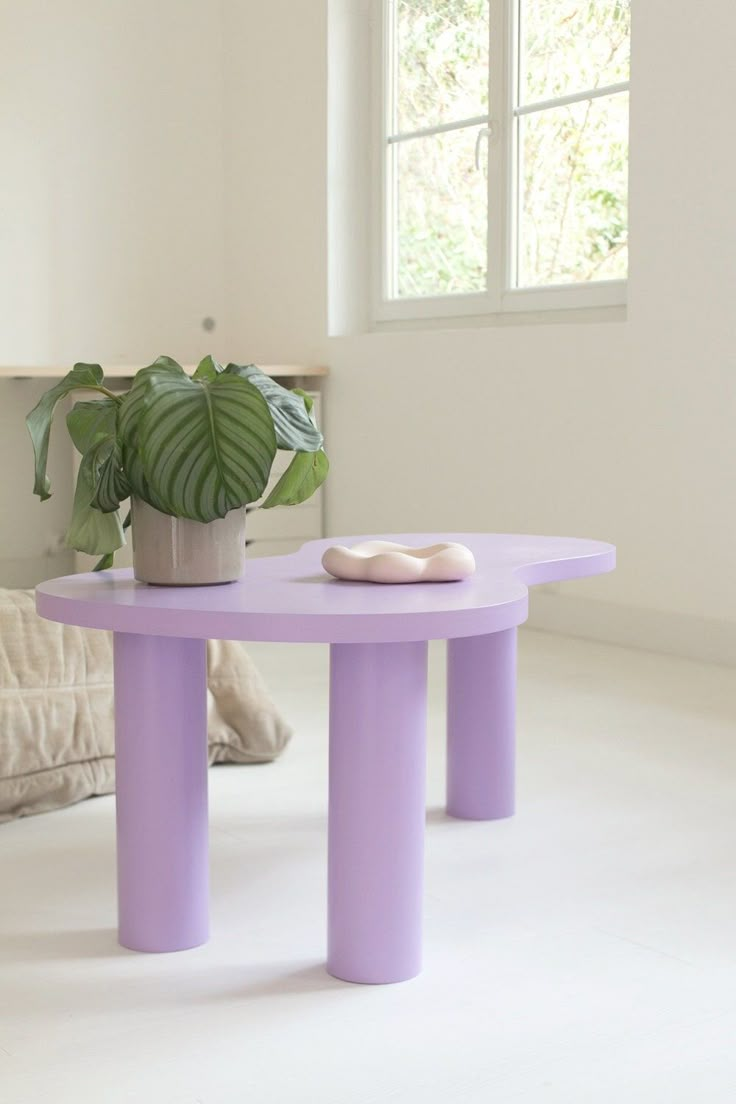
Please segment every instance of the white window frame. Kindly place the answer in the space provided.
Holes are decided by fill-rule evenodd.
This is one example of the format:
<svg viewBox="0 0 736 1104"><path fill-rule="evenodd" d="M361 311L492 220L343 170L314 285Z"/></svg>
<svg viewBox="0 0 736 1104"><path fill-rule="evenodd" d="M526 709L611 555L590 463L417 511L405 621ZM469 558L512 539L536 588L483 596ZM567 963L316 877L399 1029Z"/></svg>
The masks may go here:
<svg viewBox="0 0 736 1104"><path fill-rule="evenodd" d="M499 315L542 311L579 310L619 307L626 304L627 279L516 289L513 255L517 236L515 211L518 117L529 113L587 99L629 90L629 81L522 106L518 105L518 24L519 0L490 0L489 115L410 132L416 136L473 126L488 127L488 187L489 193L487 290L478 293L392 298L388 296L391 251L397 236L388 230L393 221L392 175L389 171L389 156L396 139L391 116L394 74L388 61L396 59L393 47L393 0L374 0L374 68L374 151L378 151L374 173L373 234L373 312L376 322Z"/></svg>

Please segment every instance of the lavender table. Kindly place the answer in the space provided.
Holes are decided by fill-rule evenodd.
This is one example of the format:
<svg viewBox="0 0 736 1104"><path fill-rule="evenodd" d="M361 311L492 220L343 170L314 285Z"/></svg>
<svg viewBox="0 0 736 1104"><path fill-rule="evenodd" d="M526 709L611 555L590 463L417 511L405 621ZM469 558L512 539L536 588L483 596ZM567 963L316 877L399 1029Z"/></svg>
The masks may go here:
<svg viewBox="0 0 736 1104"><path fill-rule="evenodd" d="M37 588L37 609L46 619L114 631L118 862L119 941L138 951L176 951L200 944L208 938L206 695L206 640L210 638L292 642L322 642L331 644L328 887L328 971L347 981L382 983L409 979L420 971L423 862L427 640L448 638L448 751L447 812L456 817L484 820L510 816L514 810L516 627L527 618L528 585L607 572L616 564L614 546L588 540L483 534L409 534L381 538L420 546L447 539L468 544L477 559L477 575L461 583L385 586L340 582L326 577L319 564L329 543L353 544L366 537L311 541L294 555L249 561L243 582L220 587L158 588L135 583L128 570L70 576L45 583Z"/></svg>

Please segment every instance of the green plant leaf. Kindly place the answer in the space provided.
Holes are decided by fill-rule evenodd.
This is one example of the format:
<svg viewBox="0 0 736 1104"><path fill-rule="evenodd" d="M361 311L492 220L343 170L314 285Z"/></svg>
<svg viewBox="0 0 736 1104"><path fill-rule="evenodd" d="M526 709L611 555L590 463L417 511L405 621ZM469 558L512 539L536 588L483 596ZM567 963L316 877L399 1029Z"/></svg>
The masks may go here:
<svg viewBox="0 0 736 1104"><path fill-rule="evenodd" d="M287 389L261 371L257 366L228 364L224 370L226 374L232 374L246 379L258 389L267 401L274 423L278 448L295 451L314 452L323 446L323 437L309 413L312 401L307 409L301 397L304 393Z"/></svg>
<svg viewBox="0 0 736 1104"><path fill-rule="evenodd" d="M114 552L107 553L94 565L93 570L95 572L106 570L112 567L114 563ZM127 530L131 524L131 511L128 510L126 517L122 524L123 531Z"/></svg>
<svg viewBox="0 0 736 1104"><path fill-rule="evenodd" d="M70 526L66 536L67 545L79 551L94 555L110 553L123 546L125 542L119 512L103 513L92 505L97 490L100 470L114 446L114 439L101 439L84 455L80 463L75 492Z"/></svg>
<svg viewBox="0 0 736 1104"><path fill-rule="evenodd" d="M66 419L69 434L76 449L83 455L93 447L99 440L114 437L116 430L117 411L119 403L112 399L78 401L74 404Z"/></svg>
<svg viewBox="0 0 736 1104"><path fill-rule="evenodd" d="M93 568L93 572L98 572L103 570L107 570L113 567L114 561L114 551L106 554L99 560L95 564Z"/></svg>
<svg viewBox="0 0 736 1104"><path fill-rule="evenodd" d="M299 388L293 388L292 393L301 397L312 422L316 425L316 421L312 413L314 405L314 399L309 393Z"/></svg>
<svg viewBox="0 0 736 1104"><path fill-rule="evenodd" d="M152 372L145 387L138 427L138 443L146 485L156 498L165 504L165 513L205 522L224 516L231 510L258 499L266 486L276 449L274 426L267 402L256 387L239 375L222 373L211 379L192 380L184 373ZM126 459L125 466L130 479L131 472Z"/></svg>
<svg viewBox="0 0 736 1104"><path fill-rule="evenodd" d="M326 479L329 469L329 461L323 449L316 452L297 452L291 462L262 505L262 509L268 509L281 505L296 505L308 499Z"/></svg>
<svg viewBox="0 0 736 1104"><path fill-rule="evenodd" d="M201 379L213 380L219 374L223 372L223 368L211 355L207 355L199 364L193 374L192 378L196 380L203 380Z"/></svg>
<svg viewBox="0 0 736 1104"><path fill-rule="evenodd" d="M59 383L46 392L26 418L26 422L33 446L35 458L35 476L33 492L43 501L49 498L51 494L50 482L46 473L51 426L56 407L59 401L74 389L91 389L100 390L103 377L103 371L100 365L78 363Z"/></svg>
<svg viewBox="0 0 736 1104"><path fill-rule="evenodd" d="M122 464L122 451L119 440L115 437L112 442L112 449L100 468L96 492L92 502L94 508L104 513L110 513L119 509L121 503L130 496L131 488Z"/></svg>
<svg viewBox="0 0 736 1104"><path fill-rule="evenodd" d="M91 505L105 513L114 512L130 494L130 486L123 470L121 445L117 438L117 412L120 404L114 399L103 399L96 401L78 401L67 416L67 424L72 441L79 452L84 455L100 441L106 440L112 443L109 454L100 467L96 492Z"/></svg>
<svg viewBox="0 0 736 1104"><path fill-rule="evenodd" d="M175 360L161 356L152 364L138 371L129 392L125 395L118 409L117 428L123 466L129 486L132 492L155 508L167 513L171 512L164 503L149 486L144 473L140 442L140 424L151 382L163 378L189 380L184 370Z"/></svg>

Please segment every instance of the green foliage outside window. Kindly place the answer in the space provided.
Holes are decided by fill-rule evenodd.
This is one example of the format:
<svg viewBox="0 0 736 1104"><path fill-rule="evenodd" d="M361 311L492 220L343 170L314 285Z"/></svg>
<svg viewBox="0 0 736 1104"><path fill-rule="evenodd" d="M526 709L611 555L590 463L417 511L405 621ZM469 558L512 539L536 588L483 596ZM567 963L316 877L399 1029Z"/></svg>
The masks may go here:
<svg viewBox="0 0 736 1104"><path fill-rule="evenodd" d="M519 287L625 278L628 265L628 91L522 115L517 125L517 261ZM392 144L397 239L395 249L396 291L401 297L482 291L486 285L488 218L500 218L499 208L488 202L484 145L479 169L474 165L478 125ZM396 91L394 128L400 133L488 114L499 117L500 109L488 104L489 6L487 0L395 0ZM629 80L630 0L521 0L519 35L519 103L525 105Z"/></svg>

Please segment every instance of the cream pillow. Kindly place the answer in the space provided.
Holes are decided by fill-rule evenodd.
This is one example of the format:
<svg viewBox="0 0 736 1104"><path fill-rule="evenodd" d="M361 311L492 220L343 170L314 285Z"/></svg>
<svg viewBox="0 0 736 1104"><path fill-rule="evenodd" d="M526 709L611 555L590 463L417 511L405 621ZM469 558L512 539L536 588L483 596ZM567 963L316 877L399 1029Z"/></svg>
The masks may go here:
<svg viewBox="0 0 736 1104"><path fill-rule="evenodd" d="M111 633L50 622L36 615L33 591L0 589L0 822L65 806L95 795L114 792L114 755L112 644ZM292 734L269 697L259 674L240 642L213 641L208 644L208 737L210 762L254 763L272 760L281 752Z"/></svg>

